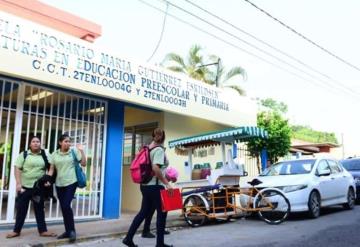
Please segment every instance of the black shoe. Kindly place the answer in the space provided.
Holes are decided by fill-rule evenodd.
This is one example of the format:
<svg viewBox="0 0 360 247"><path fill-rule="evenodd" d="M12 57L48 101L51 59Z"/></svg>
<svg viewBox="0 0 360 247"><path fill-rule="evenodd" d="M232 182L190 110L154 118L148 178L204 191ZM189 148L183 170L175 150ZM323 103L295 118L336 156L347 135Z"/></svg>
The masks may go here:
<svg viewBox="0 0 360 247"><path fill-rule="evenodd" d="M155 235L153 233L149 232L143 232L141 235L141 237L146 238L155 238Z"/></svg>
<svg viewBox="0 0 360 247"><path fill-rule="evenodd" d="M71 231L69 234L69 242L72 243L76 241L76 232L75 231Z"/></svg>
<svg viewBox="0 0 360 247"><path fill-rule="evenodd" d="M156 247L173 247L173 245L170 245L165 244L161 245L156 245Z"/></svg>
<svg viewBox="0 0 360 247"><path fill-rule="evenodd" d="M63 233L56 238L58 239L62 239L69 238L69 234L66 232Z"/></svg>
<svg viewBox="0 0 360 247"><path fill-rule="evenodd" d="M123 244L129 247L138 247L138 245L135 245L133 241L131 239L131 241L126 238L124 238L122 242Z"/></svg>
<svg viewBox="0 0 360 247"><path fill-rule="evenodd" d="M164 234L167 235L171 234L170 233L170 231L166 230L164 230Z"/></svg>

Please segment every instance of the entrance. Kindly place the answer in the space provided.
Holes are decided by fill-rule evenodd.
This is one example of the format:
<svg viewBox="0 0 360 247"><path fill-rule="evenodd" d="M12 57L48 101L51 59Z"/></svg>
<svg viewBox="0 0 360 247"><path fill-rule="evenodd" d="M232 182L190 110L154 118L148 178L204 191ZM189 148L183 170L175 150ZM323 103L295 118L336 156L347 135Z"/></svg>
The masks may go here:
<svg viewBox="0 0 360 247"><path fill-rule="evenodd" d="M72 138L72 144L82 143L87 159L87 164L84 170L87 176L87 186L83 189L77 189L75 198L72 203L75 218L88 218L101 217L102 207L103 185L102 178L104 163L104 151L106 119L107 102L34 85L29 83L6 79L0 77L0 169L1 173L0 188L0 224L14 222L15 217L15 190L14 163L20 152L27 150L29 139L34 134L41 139L43 149L50 153L57 149L57 139L63 133L69 134ZM45 203L45 211L47 221L62 219L59 203L51 200ZM29 208L27 222L35 221L33 210Z"/></svg>

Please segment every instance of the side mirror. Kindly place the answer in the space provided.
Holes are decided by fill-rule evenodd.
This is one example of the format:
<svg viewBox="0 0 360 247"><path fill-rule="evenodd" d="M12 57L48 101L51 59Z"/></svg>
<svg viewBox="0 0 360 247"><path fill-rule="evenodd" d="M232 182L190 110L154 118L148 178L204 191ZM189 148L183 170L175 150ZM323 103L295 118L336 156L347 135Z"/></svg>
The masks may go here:
<svg viewBox="0 0 360 247"><path fill-rule="evenodd" d="M317 174L320 176L329 176L331 173L330 169L326 169L324 170L323 170Z"/></svg>

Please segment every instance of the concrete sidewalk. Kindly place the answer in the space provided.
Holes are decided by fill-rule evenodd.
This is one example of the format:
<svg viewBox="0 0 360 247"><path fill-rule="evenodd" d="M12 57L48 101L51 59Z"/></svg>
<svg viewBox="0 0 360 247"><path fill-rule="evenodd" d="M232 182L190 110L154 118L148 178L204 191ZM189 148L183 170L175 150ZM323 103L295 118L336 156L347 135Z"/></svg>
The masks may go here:
<svg viewBox="0 0 360 247"><path fill-rule="evenodd" d="M77 242L85 241L107 237L119 237L125 235L135 215L127 213L128 214L122 214L121 219L113 220L99 220L83 222L76 222ZM0 246L12 247L31 246L57 246L67 244L69 240L57 240L56 237L40 237L37 231L36 225L29 227L24 227L20 235L22 236L10 239L5 238L7 233L11 232L11 228L9 229L0 231ZM186 224L179 212L172 212L167 219L167 227L172 228L185 227ZM48 230L56 233L59 235L64 232L64 227L62 223L60 224L48 224ZM156 213L152 222L152 228L155 228L156 218ZM138 229L142 230L142 226Z"/></svg>

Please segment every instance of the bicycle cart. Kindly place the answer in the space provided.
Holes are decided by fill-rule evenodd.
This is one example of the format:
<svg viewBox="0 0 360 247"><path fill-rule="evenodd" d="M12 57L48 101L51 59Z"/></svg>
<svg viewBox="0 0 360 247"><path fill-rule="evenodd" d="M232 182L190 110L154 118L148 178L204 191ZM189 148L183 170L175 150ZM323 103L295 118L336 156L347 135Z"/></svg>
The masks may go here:
<svg viewBox="0 0 360 247"><path fill-rule="evenodd" d="M177 153L188 154L188 160L185 165L190 175L193 165L193 150L200 148L217 145L221 145L222 157L222 165L215 169L211 170L211 174L202 179L191 180L177 183L177 186L181 187L183 200L183 207L182 212L185 220L189 225L194 227L202 225L209 220L228 220L234 217L242 216L245 213L257 212L262 220L270 224L278 224L284 221L288 216L290 212L290 203L281 190L274 188L261 188L261 181L255 179L249 183L251 187L245 188L240 188L240 178L248 175L244 170L244 166L236 163L233 159L231 150L226 153L226 145L233 144L237 142L247 141L252 138L267 138L267 133L263 130L256 127L241 127L181 139L170 141L169 148L176 148Z"/></svg>

